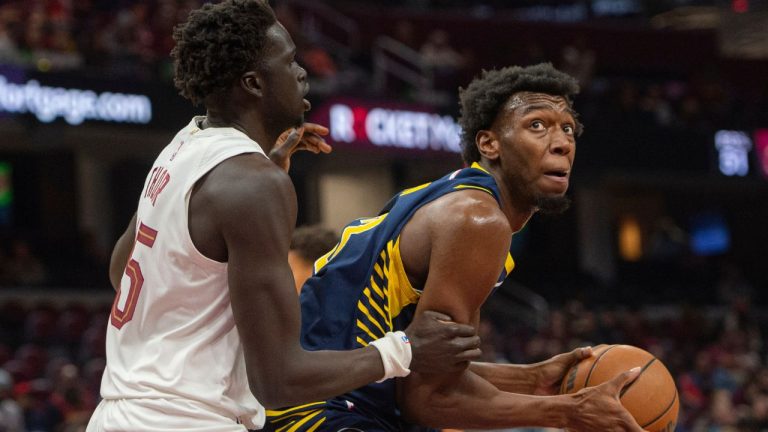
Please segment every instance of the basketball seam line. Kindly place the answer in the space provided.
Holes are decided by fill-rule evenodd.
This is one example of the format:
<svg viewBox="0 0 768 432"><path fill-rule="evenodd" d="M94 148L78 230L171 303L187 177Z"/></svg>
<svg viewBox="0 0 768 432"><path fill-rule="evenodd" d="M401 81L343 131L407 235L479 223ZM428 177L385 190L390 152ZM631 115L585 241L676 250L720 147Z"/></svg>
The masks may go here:
<svg viewBox="0 0 768 432"><path fill-rule="evenodd" d="M678 393L676 389L675 388L675 393L673 398L672 399L672 400L662 412L657 417L653 419L649 422L644 425L640 427L644 428L652 424L665 415L666 415L671 408L673 404L674 404L678 397Z"/></svg>
<svg viewBox="0 0 768 432"><path fill-rule="evenodd" d="M609 351L619 345L612 345L604 350L595 360L592 365L587 375L584 385L584 387L588 387L589 380L593 371L601 357L603 356Z"/></svg>
<svg viewBox="0 0 768 432"><path fill-rule="evenodd" d="M624 395L640 378L640 377L645 370L653 363L657 360L655 357L649 361L645 366L643 366L640 372L636 378L622 389L619 396L620 400Z"/></svg>

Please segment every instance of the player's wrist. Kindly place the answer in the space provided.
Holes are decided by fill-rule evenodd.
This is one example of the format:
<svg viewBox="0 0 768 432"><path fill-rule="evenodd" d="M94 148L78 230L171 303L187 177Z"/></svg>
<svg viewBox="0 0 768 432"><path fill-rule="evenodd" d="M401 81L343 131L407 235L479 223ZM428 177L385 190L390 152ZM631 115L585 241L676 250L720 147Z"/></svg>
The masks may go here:
<svg viewBox="0 0 768 432"><path fill-rule="evenodd" d="M407 376L410 372L409 368L412 358L412 352L409 339L403 331L387 332L385 336L370 343L379 351L384 368L384 375L382 379L376 382L381 382L390 378L403 377Z"/></svg>
<svg viewBox="0 0 768 432"><path fill-rule="evenodd" d="M545 397L552 404L551 408L544 411L553 417L550 420L553 427L560 429L568 429L579 422L574 422L574 416L578 415L577 413L579 403L574 395L571 394L567 395L558 395Z"/></svg>

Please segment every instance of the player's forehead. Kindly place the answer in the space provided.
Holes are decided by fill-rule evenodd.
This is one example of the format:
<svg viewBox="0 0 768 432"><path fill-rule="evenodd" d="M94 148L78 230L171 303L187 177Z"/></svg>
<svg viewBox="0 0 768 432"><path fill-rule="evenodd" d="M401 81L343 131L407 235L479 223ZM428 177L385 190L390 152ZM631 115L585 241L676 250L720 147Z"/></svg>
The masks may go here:
<svg viewBox="0 0 768 432"><path fill-rule="evenodd" d="M513 113L519 116L523 116L533 111L544 110L548 110L566 114L573 114L573 111L567 99L563 96L537 92L522 91L512 94L505 103L505 110L509 113Z"/></svg>

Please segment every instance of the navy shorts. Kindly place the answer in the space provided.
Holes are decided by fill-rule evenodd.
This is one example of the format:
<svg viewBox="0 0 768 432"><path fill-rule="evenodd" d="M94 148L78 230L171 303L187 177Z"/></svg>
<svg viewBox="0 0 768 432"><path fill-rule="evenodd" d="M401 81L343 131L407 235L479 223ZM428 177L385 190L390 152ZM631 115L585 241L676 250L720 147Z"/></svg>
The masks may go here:
<svg viewBox="0 0 768 432"><path fill-rule="evenodd" d="M354 411L324 407L325 408L275 417L269 417L262 431L267 432L393 432L392 428L387 427L375 419Z"/></svg>

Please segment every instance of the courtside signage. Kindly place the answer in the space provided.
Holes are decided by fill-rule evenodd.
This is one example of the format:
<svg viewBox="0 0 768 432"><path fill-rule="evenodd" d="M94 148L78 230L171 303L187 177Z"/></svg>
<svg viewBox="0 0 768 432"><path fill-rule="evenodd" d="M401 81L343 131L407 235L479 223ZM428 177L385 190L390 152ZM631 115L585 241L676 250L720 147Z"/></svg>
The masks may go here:
<svg viewBox="0 0 768 432"><path fill-rule="evenodd" d="M29 80L22 84L9 82L5 76L0 75L0 112L19 114L31 113L41 122L48 123L60 117L71 125L79 125L86 120L96 120L108 122L146 124L152 120L152 105L148 96L140 94L133 94L106 92L49 86L43 85L36 80Z"/></svg>
<svg viewBox="0 0 768 432"><path fill-rule="evenodd" d="M418 108L405 107L401 105L374 104L362 101L346 100L334 101L325 105L313 114L313 119L322 124L327 124L330 130L329 141L336 144L347 144L357 147L374 147L384 149L414 151L434 151L454 153L460 153L460 127L452 117Z"/></svg>

